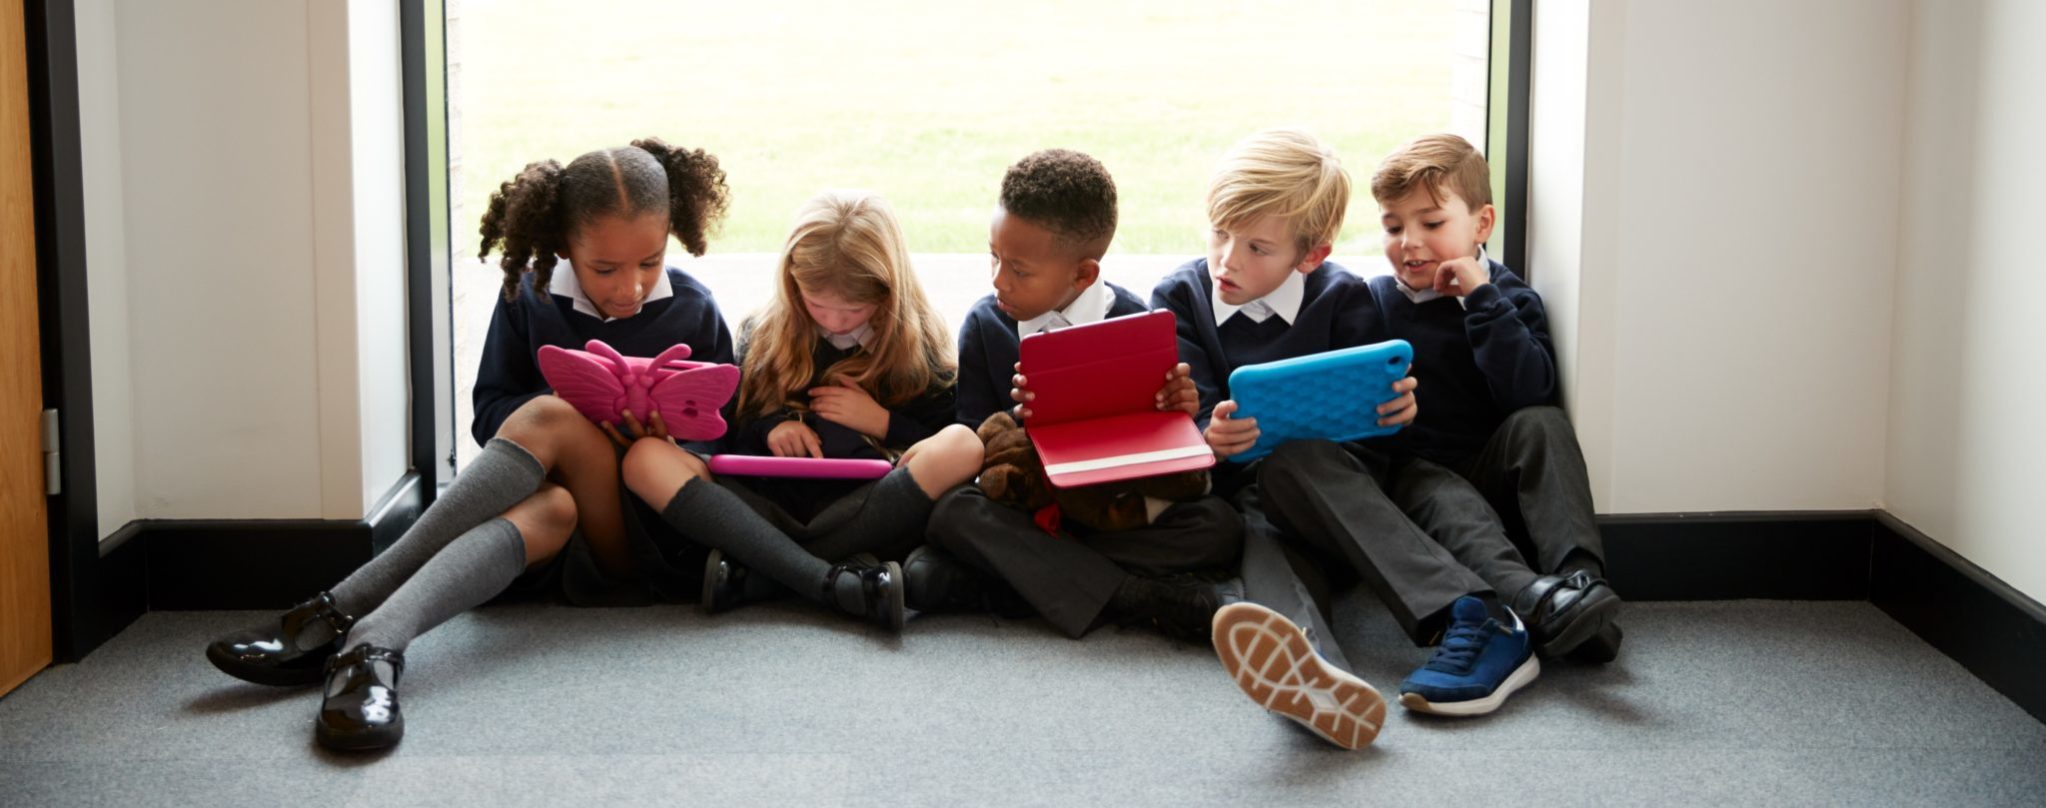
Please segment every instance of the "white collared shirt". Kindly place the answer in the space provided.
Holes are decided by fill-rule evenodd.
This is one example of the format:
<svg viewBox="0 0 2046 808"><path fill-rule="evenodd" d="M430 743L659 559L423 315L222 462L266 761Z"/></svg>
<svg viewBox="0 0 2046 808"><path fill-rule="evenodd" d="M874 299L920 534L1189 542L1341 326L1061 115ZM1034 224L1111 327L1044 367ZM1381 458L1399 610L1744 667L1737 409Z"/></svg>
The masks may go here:
<svg viewBox="0 0 2046 808"><path fill-rule="evenodd" d="M1032 319L1017 322L1018 339L1045 331L1095 322L1105 319L1114 301L1113 295L1108 292L1106 281L1098 279L1080 293L1076 298L1063 309L1051 311Z"/></svg>
<svg viewBox="0 0 2046 808"><path fill-rule="evenodd" d="M816 326L816 330L819 336L824 338L839 350L848 350L856 346L869 347L874 335L871 321L846 334L832 334L821 326Z"/></svg>
<svg viewBox="0 0 2046 808"><path fill-rule="evenodd" d="M1306 274L1296 271L1290 271L1282 284L1263 297L1238 306L1226 303L1220 295L1217 283L1210 275L1211 300L1216 326L1220 326L1239 310L1254 322L1261 323L1275 314L1289 325L1293 323L1303 302Z"/></svg>
<svg viewBox="0 0 2046 808"><path fill-rule="evenodd" d="M1443 296L1442 293L1431 287L1424 289L1415 289L1407 285L1403 279L1395 272L1394 277L1397 287L1410 301L1418 305ZM1484 268L1489 276L1490 270L1490 263L1488 255L1481 244L1475 258L1480 266ZM1460 305L1464 305L1464 296L1457 296L1457 300Z"/></svg>
<svg viewBox="0 0 2046 808"><path fill-rule="evenodd" d="M601 320L606 323L621 319L604 315L582 290L572 265L565 261L557 264L551 278L548 292L570 298L575 311ZM672 282L664 266L660 276L641 304L642 310L646 304L673 296Z"/></svg>

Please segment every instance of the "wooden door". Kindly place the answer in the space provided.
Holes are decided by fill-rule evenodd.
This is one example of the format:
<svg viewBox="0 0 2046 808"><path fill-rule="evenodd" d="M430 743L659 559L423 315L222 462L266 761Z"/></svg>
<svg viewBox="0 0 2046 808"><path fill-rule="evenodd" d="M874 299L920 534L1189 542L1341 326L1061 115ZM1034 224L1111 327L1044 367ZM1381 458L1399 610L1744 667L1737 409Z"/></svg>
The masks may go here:
<svg viewBox="0 0 2046 808"><path fill-rule="evenodd" d="M0 696L11 691L50 663L52 657L51 604L41 425L42 405L33 200L24 9L22 0L0 0Z"/></svg>

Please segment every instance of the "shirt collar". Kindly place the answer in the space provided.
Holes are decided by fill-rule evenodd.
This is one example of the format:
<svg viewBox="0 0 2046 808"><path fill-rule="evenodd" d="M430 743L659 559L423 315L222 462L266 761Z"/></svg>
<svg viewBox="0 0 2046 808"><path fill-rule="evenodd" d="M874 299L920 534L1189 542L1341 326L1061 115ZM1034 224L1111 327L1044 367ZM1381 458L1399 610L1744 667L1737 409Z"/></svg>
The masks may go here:
<svg viewBox="0 0 2046 808"><path fill-rule="evenodd" d="M1113 296L1108 293L1106 282L1098 278L1063 309L1048 312L1035 318L1017 323L1018 338L1026 337L1041 331L1095 322L1105 319L1113 303Z"/></svg>
<svg viewBox="0 0 2046 808"><path fill-rule="evenodd" d="M549 293L571 298L574 310L607 323L622 319L603 315L581 289L572 265L564 262L558 264L550 279ZM672 282L664 268L658 281L642 303L642 312L646 304L673 296Z"/></svg>
<svg viewBox="0 0 2046 808"><path fill-rule="evenodd" d="M1252 303L1263 303L1270 312L1261 314L1246 312L1254 321L1262 322L1264 318L1275 314L1289 325L1293 323L1303 302L1306 274L1296 271L1290 271L1281 285L1263 297L1240 306L1225 303L1211 274L1210 278L1211 300L1216 326L1219 327L1238 311L1247 307L1257 309Z"/></svg>
<svg viewBox="0 0 2046 808"><path fill-rule="evenodd" d="M1395 272L1394 277L1398 289L1412 302L1418 305L1445 296L1432 287L1424 289L1415 289L1407 285L1403 279ZM1490 259L1482 244L1477 251L1476 259L1481 266L1486 267L1489 273ZM1462 296L1457 296L1457 300L1461 306L1464 301Z"/></svg>
<svg viewBox="0 0 2046 808"><path fill-rule="evenodd" d="M815 327L818 335L826 340L839 350L848 350L856 346L863 347L870 347L874 334L871 322L863 324L853 331L842 335L832 334L820 326Z"/></svg>

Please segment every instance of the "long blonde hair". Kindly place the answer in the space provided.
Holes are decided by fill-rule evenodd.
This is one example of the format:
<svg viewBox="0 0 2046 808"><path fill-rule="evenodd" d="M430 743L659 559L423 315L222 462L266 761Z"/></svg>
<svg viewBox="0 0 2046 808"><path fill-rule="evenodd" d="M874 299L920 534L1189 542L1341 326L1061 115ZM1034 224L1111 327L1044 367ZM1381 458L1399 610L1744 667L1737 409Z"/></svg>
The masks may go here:
<svg viewBox="0 0 2046 808"><path fill-rule="evenodd" d="M802 205L779 260L777 293L753 325L745 346L738 411L741 417L759 417L796 402L797 409L808 405L805 391L816 376L812 353L819 333L802 300L802 291L834 294L858 305L875 305L869 347L827 368L826 379L845 375L885 407L901 406L935 386L953 384L957 372L948 332L912 272L902 231L891 207L880 196L860 191L825 191Z"/></svg>

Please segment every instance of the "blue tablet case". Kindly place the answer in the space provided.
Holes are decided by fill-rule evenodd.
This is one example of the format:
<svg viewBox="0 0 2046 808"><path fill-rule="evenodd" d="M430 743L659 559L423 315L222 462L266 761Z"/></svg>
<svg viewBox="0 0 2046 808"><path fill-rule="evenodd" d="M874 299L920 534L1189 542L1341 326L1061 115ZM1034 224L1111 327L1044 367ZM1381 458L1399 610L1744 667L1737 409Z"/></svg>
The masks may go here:
<svg viewBox="0 0 2046 808"><path fill-rule="evenodd" d="M1376 406L1396 398L1389 387L1407 374L1413 355L1412 346L1402 339L1378 343L1237 368L1229 378L1230 395L1239 405L1232 418L1257 418L1260 436L1252 448L1227 460L1242 463L1262 457L1287 440L1323 439L1341 442L1391 434L1400 427L1379 427Z"/></svg>

